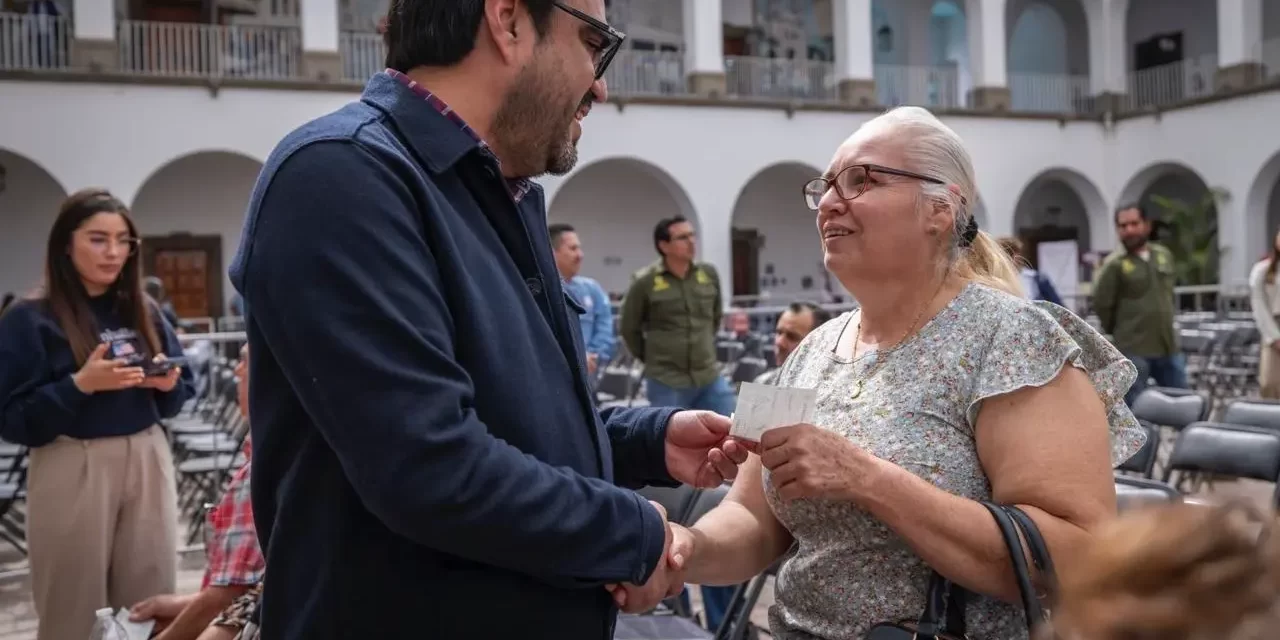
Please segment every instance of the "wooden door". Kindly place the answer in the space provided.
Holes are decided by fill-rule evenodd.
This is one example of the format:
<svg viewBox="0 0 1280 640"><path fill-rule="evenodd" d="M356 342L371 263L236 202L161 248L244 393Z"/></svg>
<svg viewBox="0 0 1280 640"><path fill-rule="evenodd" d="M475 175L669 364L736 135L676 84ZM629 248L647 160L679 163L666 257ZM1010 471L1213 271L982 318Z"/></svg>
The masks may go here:
<svg viewBox="0 0 1280 640"><path fill-rule="evenodd" d="M221 238L216 236L173 235L169 236L144 238L143 243L144 270L147 275L154 275L162 280L168 297L180 318L217 318L223 316Z"/></svg>
<svg viewBox="0 0 1280 640"><path fill-rule="evenodd" d="M760 239L757 229L742 229L734 228L732 234L733 292L733 296L751 296L759 294L759 261Z"/></svg>

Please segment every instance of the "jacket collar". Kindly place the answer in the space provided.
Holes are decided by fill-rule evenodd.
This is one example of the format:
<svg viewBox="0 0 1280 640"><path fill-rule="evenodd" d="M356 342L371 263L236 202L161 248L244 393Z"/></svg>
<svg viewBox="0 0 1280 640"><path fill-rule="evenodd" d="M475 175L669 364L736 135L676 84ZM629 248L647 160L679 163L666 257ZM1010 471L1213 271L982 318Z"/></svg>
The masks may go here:
<svg viewBox="0 0 1280 640"><path fill-rule="evenodd" d="M445 115L425 104L424 100L403 84L383 72L378 72L366 85L361 100L386 113L407 143L430 171L437 174L448 170L462 158L472 151L480 147L480 143Z"/></svg>

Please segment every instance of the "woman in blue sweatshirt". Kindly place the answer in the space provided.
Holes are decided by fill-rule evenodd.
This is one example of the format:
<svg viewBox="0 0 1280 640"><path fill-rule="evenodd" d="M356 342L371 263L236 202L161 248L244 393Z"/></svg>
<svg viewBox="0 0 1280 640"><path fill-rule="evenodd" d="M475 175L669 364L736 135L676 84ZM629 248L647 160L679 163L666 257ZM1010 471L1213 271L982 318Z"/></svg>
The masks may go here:
<svg viewBox="0 0 1280 640"><path fill-rule="evenodd" d="M0 438L30 447L28 486L28 540L34 601L40 620L38 640L82 640L90 634L96 608L126 607L156 593L173 592L176 575L177 516L175 475L169 444L158 422L176 415L192 393L191 374L177 367L165 369L164 361L183 353L175 334L153 301L143 295L138 234L123 203L104 190L86 189L70 196L63 204L48 239L44 287L36 297L17 302L0 317Z"/></svg>

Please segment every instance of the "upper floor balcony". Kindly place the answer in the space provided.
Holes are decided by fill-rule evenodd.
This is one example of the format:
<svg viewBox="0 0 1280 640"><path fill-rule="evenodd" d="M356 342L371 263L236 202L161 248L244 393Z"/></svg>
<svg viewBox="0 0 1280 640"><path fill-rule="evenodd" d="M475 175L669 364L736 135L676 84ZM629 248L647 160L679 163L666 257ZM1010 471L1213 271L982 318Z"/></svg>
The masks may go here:
<svg viewBox="0 0 1280 640"><path fill-rule="evenodd" d="M1188 0L1174 6L1159 0L768 0L616 0L610 3L610 18L631 36L607 73L610 95L617 100L715 101L796 106L875 108L912 104L943 110L971 110L1060 117L1097 117L1168 108L1210 97L1280 82L1280 0L1262 2L1257 17L1241 11L1242 2L1227 0ZM76 9L63 14L0 12L0 72L13 76L100 75L123 79L177 78L191 81L358 86L384 67L386 53L375 15L353 16L353 0L261 0L257 14L213 24L92 16L96 23L87 27L73 17L103 0L70 0ZM333 20L300 19L307 7L335 13ZM1003 20L983 19L982 11L1004 10Z"/></svg>

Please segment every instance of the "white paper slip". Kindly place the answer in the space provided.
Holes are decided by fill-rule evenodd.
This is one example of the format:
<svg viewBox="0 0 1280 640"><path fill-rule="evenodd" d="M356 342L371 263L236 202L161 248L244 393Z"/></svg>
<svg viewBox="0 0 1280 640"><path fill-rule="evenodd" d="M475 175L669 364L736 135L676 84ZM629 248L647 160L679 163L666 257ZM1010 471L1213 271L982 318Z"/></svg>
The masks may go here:
<svg viewBox="0 0 1280 640"><path fill-rule="evenodd" d="M151 635L153 629L156 624L156 620L149 620L141 622L133 622L129 620L130 613L128 608L121 608L117 613L116 619L128 635L127 640L147 640Z"/></svg>
<svg viewBox="0 0 1280 640"><path fill-rule="evenodd" d="M800 423L811 422L816 400L816 389L786 388L747 382L741 385L735 412L732 417L731 435L748 440L758 441L764 432L773 428Z"/></svg>

